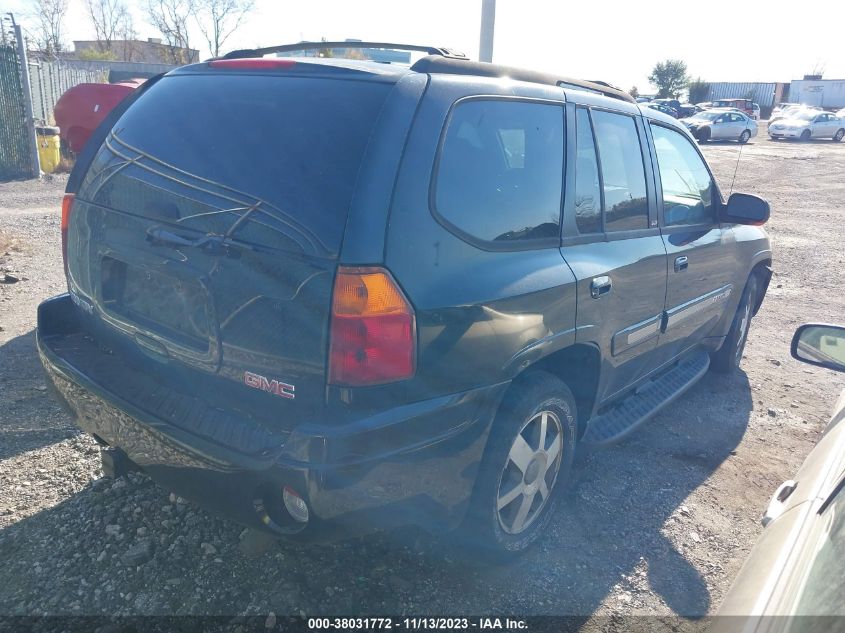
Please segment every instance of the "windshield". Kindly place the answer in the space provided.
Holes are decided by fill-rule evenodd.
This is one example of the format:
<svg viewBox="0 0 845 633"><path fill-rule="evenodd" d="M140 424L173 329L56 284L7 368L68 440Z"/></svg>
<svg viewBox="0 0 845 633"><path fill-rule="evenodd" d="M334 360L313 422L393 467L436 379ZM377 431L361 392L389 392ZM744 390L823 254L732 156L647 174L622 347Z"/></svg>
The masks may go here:
<svg viewBox="0 0 845 633"><path fill-rule="evenodd" d="M713 121L717 118L723 114L720 112L707 111L701 112L696 114L693 118L706 120Z"/></svg>

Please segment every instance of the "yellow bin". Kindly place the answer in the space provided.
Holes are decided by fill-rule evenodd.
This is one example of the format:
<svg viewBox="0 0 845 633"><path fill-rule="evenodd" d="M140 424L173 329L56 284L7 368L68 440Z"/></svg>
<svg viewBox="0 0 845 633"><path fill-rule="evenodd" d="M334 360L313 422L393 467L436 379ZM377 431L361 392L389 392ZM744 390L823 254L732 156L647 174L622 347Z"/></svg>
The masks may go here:
<svg viewBox="0 0 845 633"><path fill-rule="evenodd" d="M53 173L56 169L61 159L59 128L48 126L38 126L36 130L40 166L41 170L47 173Z"/></svg>

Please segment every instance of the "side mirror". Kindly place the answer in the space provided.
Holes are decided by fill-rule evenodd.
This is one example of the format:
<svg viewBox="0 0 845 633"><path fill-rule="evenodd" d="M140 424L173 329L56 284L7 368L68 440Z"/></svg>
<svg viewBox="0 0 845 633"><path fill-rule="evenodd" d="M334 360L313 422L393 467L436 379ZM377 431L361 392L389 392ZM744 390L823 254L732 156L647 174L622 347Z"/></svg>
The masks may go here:
<svg viewBox="0 0 845 633"><path fill-rule="evenodd" d="M794 358L800 361L841 372L845 371L845 327L825 324L804 324L797 329L793 337L791 345L791 353Z"/></svg>
<svg viewBox="0 0 845 633"><path fill-rule="evenodd" d="M770 208L768 202L762 198L754 195L741 193L733 193L726 204L722 206L720 219L724 222L728 223L754 225L763 225L769 220L770 214Z"/></svg>

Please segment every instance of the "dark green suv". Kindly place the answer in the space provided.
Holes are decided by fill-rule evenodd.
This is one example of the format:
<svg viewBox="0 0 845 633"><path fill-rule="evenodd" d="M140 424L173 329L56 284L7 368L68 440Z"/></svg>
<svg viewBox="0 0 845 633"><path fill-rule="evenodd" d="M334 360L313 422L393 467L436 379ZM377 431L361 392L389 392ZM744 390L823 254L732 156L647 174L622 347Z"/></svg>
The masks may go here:
<svg viewBox="0 0 845 633"><path fill-rule="evenodd" d="M520 551L540 535L567 479L577 446L602 446L620 439L712 368L728 372L739 365L751 318L760 306L770 278L771 250L762 227L770 212L764 200L737 193L725 201L691 135L671 118L636 104L627 94L606 85L470 61L441 48L409 47L427 54L410 67L364 61L274 56L302 46L243 51L178 69L148 82L111 114L87 145L69 181L62 222L69 292L39 307L38 344L46 371L84 429L102 443L105 468L116 475L136 466L170 489L247 525L300 538L410 523L433 529L470 528L476 541L503 551Z"/></svg>

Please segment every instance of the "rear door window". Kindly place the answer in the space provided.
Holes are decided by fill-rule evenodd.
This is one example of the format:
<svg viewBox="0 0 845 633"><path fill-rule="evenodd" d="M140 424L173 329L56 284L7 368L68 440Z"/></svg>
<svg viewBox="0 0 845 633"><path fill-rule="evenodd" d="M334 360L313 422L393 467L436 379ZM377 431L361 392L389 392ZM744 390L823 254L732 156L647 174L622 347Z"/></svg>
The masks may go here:
<svg viewBox="0 0 845 633"><path fill-rule="evenodd" d="M437 216L450 228L469 239L500 244L559 238L563 168L563 107L556 105L514 100L471 100L457 104L450 117L441 148L434 184L434 205Z"/></svg>
<svg viewBox="0 0 845 633"><path fill-rule="evenodd" d="M222 74L178 75L163 78L125 112L97 155L79 193L81 198L115 209L207 233L226 235L261 245L297 250L328 257L338 253L359 169L374 125L392 84L368 81Z"/></svg>
<svg viewBox="0 0 845 633"><path fill-rule="evenodd" d="M605 231L610 232L648 228L648 206L644 166L639 136L634 118L626 115L594 110L592 116L601 170L605 219Z"/></svg>
<svg viewBox="0 0 845 633"><path fill-rule="evenodd" d="M603 230L601 212L602 208L601 189L595 145L590 119L589 110L579 107L576 111L576 151L575 194L574 201L576 226L580 234L598 233Z"/></svg>

